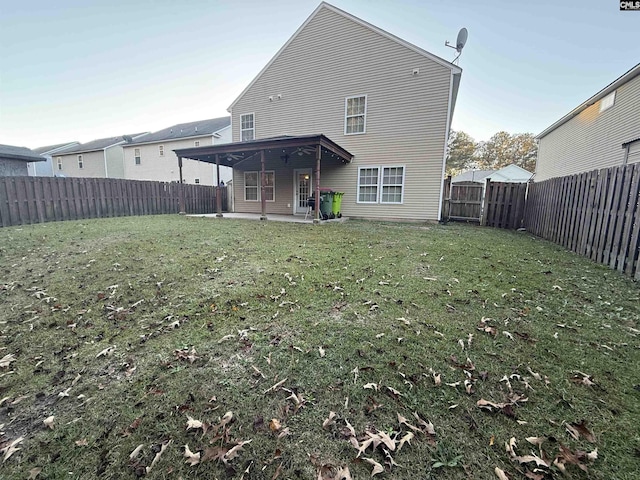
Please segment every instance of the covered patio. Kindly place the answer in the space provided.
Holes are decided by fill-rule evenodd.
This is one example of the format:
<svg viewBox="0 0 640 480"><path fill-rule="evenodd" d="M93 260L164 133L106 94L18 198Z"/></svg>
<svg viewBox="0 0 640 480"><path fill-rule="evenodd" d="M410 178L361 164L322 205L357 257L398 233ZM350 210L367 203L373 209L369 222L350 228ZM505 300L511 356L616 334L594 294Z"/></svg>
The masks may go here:
<svg viewBox="0 0 640 480"><path fill-rule="evenodd" d="M272 213L283 215L283 209L291 209L291 214L300 213L299 209L306 208L307 200L312 194L319 199L321 184L321 166L333 168L348 164L352 161L353 155L324 135L285 136L225 144L174 150L178 158L179 175L182 182L182 159L186 158L217 165L219 179L219 166L227 166L234 169L234 193L242 188L244 192L242 201L238 201L246 211L237 213L259 213L253 211L253 207L260 201L260 219L267 220L267 203L274 205ZM222 217L221 205L218 185L217 196L216 216ZM236 180L240 171L245 172L243 185L238 186ZM317 207L314 212L314 224L320 221L320 213ZM276 191L284 192L285 200L279 199L276 204ZM277 190L276 177L285 184ZM293 182L286 182L290 176Z"/></svg>

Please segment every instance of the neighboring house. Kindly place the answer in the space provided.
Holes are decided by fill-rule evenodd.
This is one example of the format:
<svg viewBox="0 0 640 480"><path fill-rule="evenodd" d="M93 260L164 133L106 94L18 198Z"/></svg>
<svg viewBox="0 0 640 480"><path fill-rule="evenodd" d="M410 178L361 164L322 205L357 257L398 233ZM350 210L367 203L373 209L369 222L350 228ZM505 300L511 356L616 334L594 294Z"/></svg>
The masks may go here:
<svg viewBox="0 0 640 480"><path fill-rule="evenodd" d="M527 183L534 175L530 172L514 164L510 164L497 170L472 170L466 171L450 179L452 184L470 183L485 184L488 178L493 182L522 183Z"/></svg>
<svg viewBox="0 0 640 480"><path fill-rule="evenodd" d="M486 182L486 178L493 174L497 170L468 170L457 175L451 178L451 184L483 184Z"/></svg>
<svg viewBox="0 0 640 480"><path fill-rule="evenodd" d="M41 162L45 160L33 151L25 147L21 147L6 145L0 145L0 176L28 176L28 162Z"/></svg>
<svg viewBox="0 0 640 480"><path fill-rule="evenodd" d="M36 148L32 150L44 158L45 161L29 163L29 176L55 176L56 172L54 164L54 157L69 148L79 145L79 142L75 141L66 143Z"/></svg>
<svg viewBox="0 0 640 480"><path fill-rule="evenodd" d="M351 217L438 220L440 215L446 144L462 71L459 67L322 1L312 14L230 106L233 142L227 145L177 151L179 156L233 167L233 203L236 212L263 212L278 214L305 214L308 195L320 186L343 192L342 213Z"/></svg>
<svg viewBox="0 0 640 480"><path fill-rule="evenodd" d="M136 134L105 138L95 140L68 148L53 156L53 165L56 176L80 177L115 178L124 178L123 145L139 139L149 133L145 132Z"/></svg>
<svg viewBox="0 0 640 480"><path fill-rule="evenodd" d="M554 177L558 177L640 161L640 63L539 134L536 138L539 142L535 181L541 181Z"/></svg>
<svg viewBox="0 0 640 480"><path fill-rule="evenodd" d="M164 181L180 181L178 159L173 150L194 147L201 147L229 143L231 139L231 123L229 116L175 125L143 137L128 144L123 147L124 159L124 178L130 179ZM218 183L215 166L205 163L186 159L183 163L183 183L195 184L214 185ZM226 184L231 178L232 173L230 167L221 167L220 178Z"/></svg>

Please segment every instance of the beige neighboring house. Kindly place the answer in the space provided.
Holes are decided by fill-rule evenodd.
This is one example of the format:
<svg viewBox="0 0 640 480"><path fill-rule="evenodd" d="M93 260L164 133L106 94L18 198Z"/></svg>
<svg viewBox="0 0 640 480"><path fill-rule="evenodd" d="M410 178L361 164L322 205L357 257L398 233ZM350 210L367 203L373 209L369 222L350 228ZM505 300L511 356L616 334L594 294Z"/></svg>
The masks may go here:
<svg viewBox="0 0 640 480"><path fill-rule="evenodd" d="M636 162L640 162L640 63L584 102L538 135L538 155L534 181L538 181Z"/></svg>
<svg viewBox="0 0 640 480"><path fill-rule="evenodd" d="M341 212L350 217L438 220L440 215L446 144L462 72L459 67L323 1L311 15L230 106L233 143L206 148L178 150L180 156L233 167L233 199L235 212L262 213L262 200L267 214L305 214L308 198L319 186L344 193Z"/></svg>
<svg viewBox="0 0 640 480"><path fill-rule="evenodd" d="M181 180L178 165L178 159L173 150L194 147L201 147L229 143L231 139L230 117L223 117L175 125L147 135L124 146L124 174L127 179L162 181L168 182ZM205 163L192 160L185 160L183 165L182 182L190 184L217 185L218 181L215 166ZM220 179L226 183L231 179L231 169L223 166L220 173Z"/></svg>
<svg viewBox="0 0 640 480"><path fill-rule="evenodd" d="M34 147L33 151L43 157L44 161L30 163L28 168L29 170L29 176L45 176L50 177L55 176L56 172L54 166L53 158L68 149L79 145L78 141L65 143L35 148Z"/></svg>
<svg viewBox="0 0 640 480"><path fill-rule="evenodd" d="M141 138L149 133L140 133L99 139L70 147L52 156L53 168L56 176L110 178L124 178L123 145Z"/></svg>

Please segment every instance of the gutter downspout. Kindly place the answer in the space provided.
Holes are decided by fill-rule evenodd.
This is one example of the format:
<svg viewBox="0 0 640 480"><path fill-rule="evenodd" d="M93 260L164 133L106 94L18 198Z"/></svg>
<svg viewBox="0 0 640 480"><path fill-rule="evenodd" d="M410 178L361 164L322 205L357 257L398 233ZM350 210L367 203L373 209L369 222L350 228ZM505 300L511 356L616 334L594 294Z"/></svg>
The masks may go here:
<svg viewBox="0 0 640 480"><path fill-rule="evenodd" d="M105 172L105 178L109 178L108 171L107 157L106 152L106 148L103 149L103 153Z"/></svg>
<svg viewBox="0 0 640 480"><path fill-rule="evenodd" d="M444 186L444 177L446 169L446 161L448 141L450 131L451 115L451 106L453 90L453 80L454 74L451 70L450 78L449 93L448 104L447 119L444 143L444 150L443 155L442 170L440 180L440 191L438 207L438 220L442 221L442 213Z"/></svg>

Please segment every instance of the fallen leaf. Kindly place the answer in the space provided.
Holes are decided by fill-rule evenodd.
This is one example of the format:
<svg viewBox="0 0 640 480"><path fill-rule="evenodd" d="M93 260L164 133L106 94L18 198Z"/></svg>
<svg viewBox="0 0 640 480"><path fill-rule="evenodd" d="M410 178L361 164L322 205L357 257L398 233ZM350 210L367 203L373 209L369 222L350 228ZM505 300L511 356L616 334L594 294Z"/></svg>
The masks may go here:
<svg viewBox="0 0 640 480"><path fill-rule="evenodd" d="M326 351L325 353L325 349L321 346L317 349L319 350L319 354L321 358L324 357L325 357Z"/></svg>
<svg viewBox="0 0 640 480"><path fill-rule="evenodd" d="M324 420L324 421L321 428L326 429L330 426L336 423L334 419L336 415L336 413L332 411L330 411L328 418Z"/></svg>
<svg viewBox="0 0 640 480"><path fill-rule="evenodd" d="M384 472L384 469L381 464L380 464L374 460L375 459L363 457L362 459L367 462L374 466L373 467L371 474L371 478L372 477L377 474L380 473Z"/></svg>
<svg viewBox="0 0 640 480"><path fill-rule="evenodd" d="M50 429L54 430L54 420L55 416L49 416L43 421L44 425Z"/></svg>
<svg viewBox="0 0 640 480"><path fill-rule="evenodd" d="M35 480L41 472L42 470L43 469L39 467L35 467L29 470L29 475L28 480Z"/></svg>
<svg viewBox="0 0 640 480"><path fill-rule="evenodd" d="M17 361L16 357L12 354L7 354L1 359L0 360L0 368L5 368L9 367L11 363Z"/></svg>
<svg viewBox="0 0 640 480"><path fill-rule="evenodd" d="M78 440L74 442L76 446L88 446L88 442L86 438L82 438L84 439Z"/></svg>
<svg viewBox="0 0 640 480"><path fill-rule="evenodd" d="M219 426L219 428L223 428L232 421L234 415L232 411L229 411L225 413L225 414L221 419Z"/></svg>
<svg viewBox="0 0 640 480"><path fill-rule="evenodd" d="M185 462L192 466L196 465L196 464L200 463L200 460L201 456L200 452L196 453L191 452L187 443L184 445L185 453L184 451L184 456L187 460Z"/></svg>
<svg viewBox="0 0 640 480"><path fill-rule="evenodd" d="M410 444L411 440L414 438L414 434L411 432L409 432L403 436L400 440L397 448L397 452L401 452L400 451L404 445L406 443Z"/></svg>
<svg viewBox="0 0 640 480"><path fill-rule="evenodd" d="M0 453L4 453L3 459L3 463L8 459L17 451L22 450L16 446L23 441L25 437L19 437L8 444L4 448L0 449Z"/></svg>
<svg viewBox="0 0 640 480"><path fill-rule="evenodd" d="M243 441L239 443L226 452L226 453L222 458L222 459L225 464L229 461L232 460L239 455L240 451L243 450L244 445L245 445L252 442L252 440L247 440L249 441Z"/></svg>
<svg viewBox="0 0 640 480"><path fill-rule="evenodd" d="M269 423L270 430L274 432L278 431L282 428L281 424L278 419L274 418Z"/></svg>
<svg viewBox="0 0 640 480"><path fill-rule="evenodd" d="M171 439L166 442L162 444L161 443L160 451L158 451L154 457L151 464L147 467L146 468L146 473L148 474L155 465L160 459L161 456L169 445L173 442L172 441Z"/></svg>
<svg viewBox="0 0 640 480"><path fill-rule="evenodd" d="M273 385L269 388L262 393L265 394L266 394L272 391L274 391L281 387L287 380L287 378L286 378L282 380Z"/></svg>
<svg viewBox="0 0 640 480"><path fill-rule="evenodd" d="M586 420L583 420L579 423L569 423L565 425L568 432L578 441L581 436L591 443L596 443L596 439L593 433L587 428L586 424Z"/></svg>
<svg viewBox="0 0 640 480"><path fill-rule="evenodd" d="M132 451L129 457L130 460L132 460L136 458L144 446L144 444L140 444Z"/></svg>
<svg viewBox="0 0 640 480"><path fill-rule="evenodd" d="M497 467L496 466L494 471L499 480L510 480L509 476L507 476L506 472Z"/></svg>
<svg viewBox="0 0 640 480"><path fill-rule="evenodd" d="M187 427L186 429L187 431L191 429L199 429L203 427L203 423L202 422L191 417L187 415L187 419L188 419L187 423Z"/></svg>
<svg viewBox="0 0 640 480"><path fill-rule="evenodd" d="M115 350L116 346L114 345L112 346L110 346L99 352L96 356L96 358L98 358L102 356L106 356L109 355Z"/></svg>

